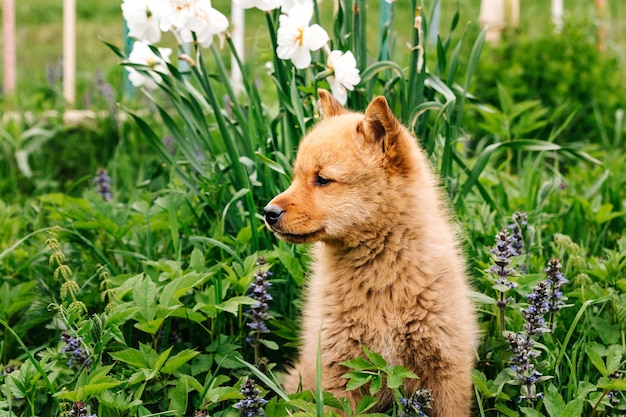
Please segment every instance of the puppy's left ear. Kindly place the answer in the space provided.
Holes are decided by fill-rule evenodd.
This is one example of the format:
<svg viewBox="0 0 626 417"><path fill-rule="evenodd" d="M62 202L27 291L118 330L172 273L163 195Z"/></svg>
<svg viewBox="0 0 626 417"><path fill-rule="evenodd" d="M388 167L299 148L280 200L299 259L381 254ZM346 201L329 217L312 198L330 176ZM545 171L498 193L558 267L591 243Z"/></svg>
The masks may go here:
<svg viewBox="0 0 626 417"><path fill-rule="evenodd" d="M320 88L318 89L319 103L320 112L324 118L335 116L348 113L348 112L332 95L329 91Z"/></svg>
<svg viewBox="0 0 626 417"><path fill-rule="evenodd" d="M399 132L401 125L392 112L384 96L378 96L371 101L366 110L363 124L364 132L367 138L376 142L382 142L383 152L390 146L393 146L392 140Z"/></svg>

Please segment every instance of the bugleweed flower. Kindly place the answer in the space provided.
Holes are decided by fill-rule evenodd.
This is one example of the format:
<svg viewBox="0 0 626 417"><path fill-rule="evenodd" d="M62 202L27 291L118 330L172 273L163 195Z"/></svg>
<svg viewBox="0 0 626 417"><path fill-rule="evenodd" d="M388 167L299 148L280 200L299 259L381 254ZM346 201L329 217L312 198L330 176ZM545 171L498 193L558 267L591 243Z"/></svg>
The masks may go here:
<svg viewBox="0 0 626 417"><path fill-rule="evenodd" d="M561 290L562 286L569 282L562 273L562 266L558 258L553 258L549 261L545 271L550 284L549 307L550 311L553 313L563 308L564 304L562 300L563 294Z"/></svg>
<svg viewBox="0 0 626 417"><path fill-rule="evenodd" d="M92 180L95 185L95 190L105 201L109 201L112 199L111 186L111 181L110 177L106 174L106 170L103 168L99 168L96 177Z"/></svg>
<svg viewBox="0 0 626 417"><path fill-rule="evenodd" d="M260 396L260 390L256 388L254 380L249 377L242 385L240 391L244 398L235 404L234 407L240 410L240 417L263 417L266 416L262 407L267 404L267 400Z"/></svg>
<svg viewBox="0 0 626 417"><path fill-rule="evenodd" d="M495 246L491 251L495 256L495 265L488 270L496 275L495 283L498 285L505 285L510 288L514 288L515 284L509 281L507 277L518 275L514 268L510 267L512 257L517 256L517 252L513 246L515 242L506 229L502 229L496 236L495 241Z"/></svg>
<svg viewBox="0 0 626 417"><path fill-rule="evenodd" d="M427 416L426 411L431 408L430 402L432 401L432 394L430 390L424 389L418 389L411 398L401 397L399 401L402 407L402 412L401 417L423 417Z"/></svg>
<svg viewBox="0 0 626 417"><path fill-rule="evenodd" d="M269 307L268 302L272 300L272 296L267 292L271 284L267 279L273 275L270 271L263 272L259 270L255 273L254 280L248 291L248 296L252 298L256 301L246 313L250 320L247 325L252 331L253 334L268 333L269 331L266 324L266 321L271 318L268 312Z"/></svg>
<svg viewBox="0 0 626 417"><path fill-rule="evenodd" d="M515 283L509 281L509 277L517 275L516 270L511 267L511 258L518 254L513 247L514 241L511 237L506 229L502 229L495 237L495 245L491 252L495 257L494 265L488 270L496 276L494 279L494 289L498 292L499 296L496 304L499 310L499 316L500 330L504 332L505 328L504 311L507 305L513 300L512 297L505 297L505 292L515 287Z"/></svg>
<svg viewBox="0 0 626 417"><path fill-rule="evenodd" d="M342 105L346 103L347 99L347 91L353 91L355 87L361 80L356 60L351 51L343 53L337 49L329 53L327 64L329 68L334 73L327 78L333 95Z"/></svg>
<svg viewBox="0 0 626 417"><path fill-rule="evenodd" d="M524 332L518 333L509 333L507 337L509 344L509 349L514 352L509 361L511 368L515 373L515 380L517 384L521 385L519 401L525 400L532 403L539 398L543 397L543 393L537 391L536 383L540 380L542 374L536 370L533 362L534 358L538 356L539 352L534 349L535 341L533 338Z"/></svg>
<svg viewBox="0 0 626 417"><path fill-rule="evenodd" d="M69 336L64 330L61 335L61 340L66 344L63 348L61 352L65 355L69 355L68 366L73 367L79 367L84 364L87 367L91 367L92 361L89 357L89 355L86 351L82 346L82 337L77 337Z"/></svg>
<svg viewBox="0 0 626 417"><path fill-rule="evenodd" d="M254 276L254 280L248 290L247 295L257 301L245 313L249 320L246 325L250 328L250 337L245 340L253 344L255 355L255 363L258 364L260 359L259 352L259 342L262 334L270 332L266 323L271 317L268 312L269 308L268 302L272 300L272 296L267 292L271 285L268 279L273 274L269 271L265 271L258 270Z"/></svg>
<svg viewBox="0 0 626 417"><path fill-rule="evenodd" d="M97 416L96 412L90 415L85 403L80 401L78 401L73 403L72 408L69 412L68 415L70 417L97 417Z"/></svg>
<svg viewBox="0 0 626 417"><path fill-rule="evenodd" d="M157 48L161 56L155 54L146 43L139 41L135 41L131 52L128 58L127 63L144 65L152 69L148 73L140 72L134 68L130 67L125 67L129 74L128 78L134 87L144 87L148 89L152 89L156 88L158 84L162 82L161 74L165 74L168 72L166 62L169 62L169 57L173 51L169 48Z"/></svg>
<svg viewBox="0 0 626 417"><path fill-rule="evenodd" d="M320 25L316 24L309 26L313 13L313 7L312 3L305 3L303 4L295 4L291 9L289 14L282 14L279 18L279 26L277 34L277 46L276 53L279 58L285 60L290 59L296 68L301 69L308 67L311 63L311 51L315 51L321 48L329 41L329 37L327 33Z"/></svg>
<svg viewBox="0 0 626 417"><path fill-rule="evenodd" d="M520 310L525 322L523 332L515 334L508 334L509 348L514 352L509 362L515 373L515 379L521 386L520 401L525 400L533 402L542 397L542 393L537 391L536 383L542 381L542 375L536 369L532 361L540 354L534 349L535 341L533 337L542 335L551 330L546 325L545 314L550 312L553 325L554 313L563 306L560 300L562 294L559 289L568 281L561 274L561 265L558 259L554 258L548 262L546 270L547 279L540 282L534 287L533 292L527 295L528 307Z"/></svg>
<svg viewBox="0 0 626 417"><path fill-rule="evenodd" d="M526 296L528 300L529 304L528 308L520 310L526 322L524 325L524 329L527 334L531 336L536 335L542 335L544 332L549 331L546 327L545 314L550 311L550 306L548 302L549 298L549 291L550 285L549 281L545 280L537 284L531 293Z"/></svg>
<svg viewBox="0 0 626 417"><path fill-rule="evenodd" d="M511 241L512 239L511 247L516 253L518 255L522 255L524 252L524 247L523 234L522 229L526 227L527 223L527 214L523 211L518 211L513 214L513 223L508 226L511 231Z"/></svg>

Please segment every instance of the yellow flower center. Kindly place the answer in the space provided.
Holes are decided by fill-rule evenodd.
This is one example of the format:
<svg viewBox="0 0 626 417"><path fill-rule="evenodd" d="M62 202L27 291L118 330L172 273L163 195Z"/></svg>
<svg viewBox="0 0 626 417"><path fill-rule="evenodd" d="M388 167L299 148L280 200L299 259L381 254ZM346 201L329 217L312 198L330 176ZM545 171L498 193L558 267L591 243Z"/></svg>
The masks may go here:
<svg viewBox="0 0 626 417"><path fill-rule="evenodd" d="M302 46L303 44L303 29L298 29L298 35L296 38L296 43L299 45L297 46Z"/></svg>

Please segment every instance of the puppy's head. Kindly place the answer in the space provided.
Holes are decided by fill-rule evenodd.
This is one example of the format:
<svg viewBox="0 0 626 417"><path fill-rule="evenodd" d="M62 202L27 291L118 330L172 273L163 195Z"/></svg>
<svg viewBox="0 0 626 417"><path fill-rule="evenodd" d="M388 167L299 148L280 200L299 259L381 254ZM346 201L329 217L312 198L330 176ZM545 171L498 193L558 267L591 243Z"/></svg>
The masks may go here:
<svg viewBox="0 0 626 417"><path fill-rule="evenodd" d="M378 97L372 100L364 114L348 111L325 90L320 89L318 93L322 119L301 141L294 167L293 181L289 188L271 200L264 210L267 226L280 238L292 243L306 243L315 241L336 242L358 241L360 235L376 232L387 219L390 208L398 204L393 178L411 176L411 165L404 156L408 133L393 115L384 97Z"/></svg>

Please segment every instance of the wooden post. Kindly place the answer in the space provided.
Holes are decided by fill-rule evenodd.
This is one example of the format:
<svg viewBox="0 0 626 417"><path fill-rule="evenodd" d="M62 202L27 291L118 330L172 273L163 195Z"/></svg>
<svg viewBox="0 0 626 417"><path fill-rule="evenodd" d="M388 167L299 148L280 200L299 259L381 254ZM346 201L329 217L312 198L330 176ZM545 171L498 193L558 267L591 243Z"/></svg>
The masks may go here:
<svg viewBox="0 0 626 417"><path fill-rule="evenodd" d="M596 32L597 39L596 40L597 47L600 52L606 52L606 0L595 0L597 20L598 24Z"/></svg>
<svg viewBox="0 0 626 417"><path fill-rule="evenodd" d="M519 21L520 0L481 0L480 14L479 21L483 27L487 29L486 40L493 44L498 43L504 30L518 27Z"/></svg>
<svg viewBox="0 0 626 417"><path fill-rule="evenodd" d="M76 58L75 46L76 38L76 0L64 0L63 5L63 95L66 102L70 106L75 103L75 88Z"/></svg>
<svg viewBox="0 0 626 417"><path fill-rule="evenodd" d="M16 58L15 35L15 15L14 0L3 0L3 32L4 46L3 50L4 76L4 81L3 85L4 89L4 94L11 94L15 92L16 88Z"/></svg>
<svg viewBox="0 0 626 417"><path fill-rule="evenodd" d="M560 33L562 29L563 23L563 17L564 11L563 4L563 0L551 0L551 9L552 21L554 25L555 32Z"/></svg>

